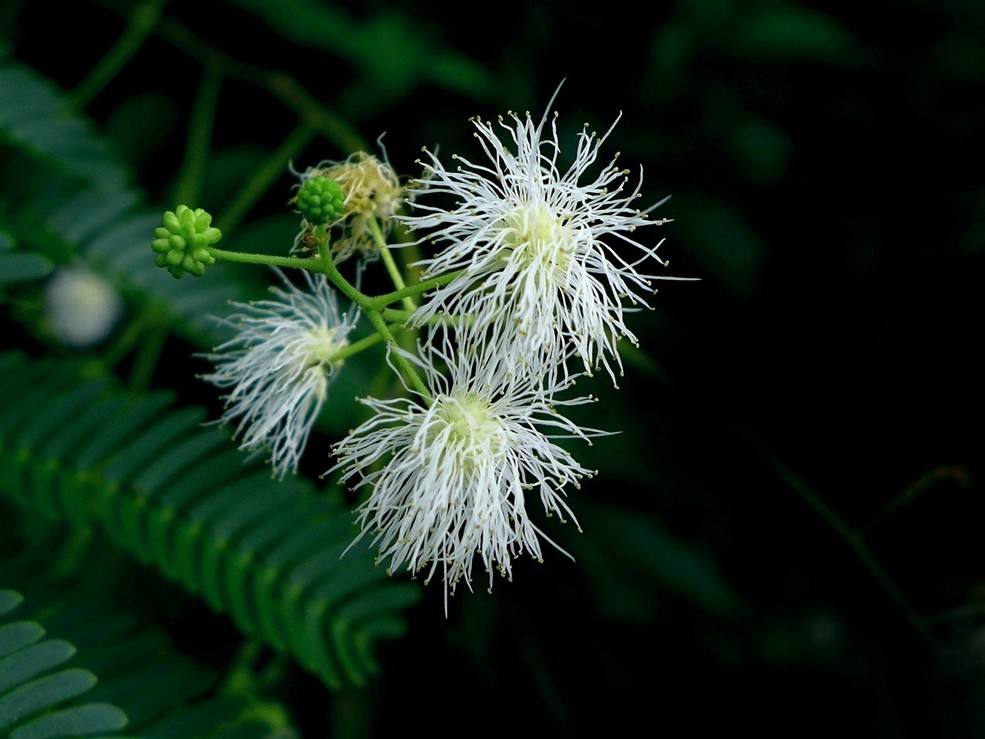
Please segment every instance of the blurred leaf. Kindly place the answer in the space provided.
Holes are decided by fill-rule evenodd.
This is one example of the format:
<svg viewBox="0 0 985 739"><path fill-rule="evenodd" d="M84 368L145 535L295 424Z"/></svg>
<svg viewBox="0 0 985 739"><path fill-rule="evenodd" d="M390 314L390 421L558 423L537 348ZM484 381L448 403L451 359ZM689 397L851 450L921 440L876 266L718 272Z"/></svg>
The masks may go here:
<svg viewBox="0 0 985 739"><path fill-rule="evenodd" d="M568 548L584 569L594 591L599 608L613 619L644 623L653 617L661 599L660 589L665 588L689 600L705 610L718 616L727 616L743 607L741 599L722 575L714 561L700 546L673 537L655 518L588 499L579 501L580 516L583 521L584 534L568 534Z"/></svg>
<svg viewBox="0 0 985 739"><path fill-rule="evenodd" d="M202 192L201 206L207 210L218 211L227 204L260 165L266 153L260 146L254 145L224 147L212 153L209 160ZM284 202L289 199L290 193L284 193Z"/></svg>
<svg viewBox="0 0 985 739"><path fill-rule="evenodd" d="M0 230L0 285L32 280L45 276L52 270L53 264L47 257L37 254L16 251L16 243L13 237L7 232Z"/></svg>
<svg viewBox="0 0 985 739"><path fill-rule="evenodd" d="M92 722L98 718L109 722L124 714L129 721L127 734L149 738L212 739L229 736L226 731L255 726L267 705L259 696L215 697L216 673L177 651L166 634L148 621L146 614L109 608L106 592L86 577L79 583L54 576L49 565L52 548L65 534L50 528L47 537L26 548L13 566L9 559L0 564L0 580L13 582L27 599L15 615L22 620L0 627L0 632L13 626L32 638L32 650L59 643L71 649L72 660L50 665L47 676L31 681L31 702L57 708L71 708L71 704L55 705L68 688L85 689L85 700L118 707L114 713L101 709L90 714L50 712L23 723L11 736L48 736L42 730L60 729L52 737L82 736L96 730ZM100 566L106 561L104 549L83 557L82 568ZM285 721L264 721L267 731ZM54 633L62 640L42 640L46 632ZM30 662L20 657L21 668L30 667ZM266 732L256 731L245 736L267 736ZM23 656L30 650L22 649L13 656Z"/></svg>
<svg viewBox="0 0 985 739"><path fill-rule="evenodd" d="M60 89L29 67L13 62L0 62L0 141L50 163L61 170L78 177L105 185L120 186L126 179L125 172L116 156L87 119L70 113L67 98Z"/></svg>
<svg viewBox="0 0 985 739"><path fill-rule="evenodd" d="M49 737L75 737L93 734L109 734L128 725L127 716L118 707L99 703L75 704L76 699L92 690L98 681L94 673L67 665L77 651L74 645L62 639L44 638L45 629L33 621L20 620L11 622L8 615L0 626L7 648L0 644L0 695L0 731L14 739L41 739ZM12 591L0 591L0 599L7 602L6 614L14 608L22 610L23 597ZM19 639L16 649L11 649L11 638Z"/></svg>
<svg viewBox="0 0 985 739"><path fill-rule="evenodd" d="M173 407L168 394L139 395L125 390L112 377L81 378L81 365L29 360L17 352L0 354L3 382L0 393L0 492L31 514L81 529L96 528L118 547L204 599L217 611L228 614L242 631L288 653L330 687L362 684L379 669L374 654L377 641L402 635L406 628L401 614L421 597L418 586L389 577L377 566L368 541L352 546L357 529L339 491L319 491L299 477L273 482L268 471L237 450L222 430L201 427L207 413L198 407Z"/></svg>
<svg viewBox="0 0 985 739"><path fill-rule="evenodd" d="M26 253L1 253L0 258L0 285L37 279L48 274L53 268L52 262L42 255Z"/></svg>
<svg viewBox="0 0 985 739"><path fill-rule="evenodd" d="M166 140L178 121L178 109L174 102L166 96L155 93L142 93L126 99L114 108L106 123L106 133L115 143L122 156L133 169L143 164Z"/></svg>
<svg viewBox="0 0 985 739"><path fill-rule="evenodd" d="M814 10L793 5L785 6L775 5L756 10L741 19L732 34L733 50L757 60L801 59L838 64L856 64L865 57L864 49L854 36L839 22L829 16Z"/></svg>
<svg viewBox="0 0 985 739"><path fill-rule="evenodd" d="M391 11L381 12L364 21L353 20L344 10L312 0L288 0L274 4L261 0L228 0L232 3L259 16L272 28L294 42L327 51L345 59L360 71L374 91L372 96L362 95L366 99L395 99L407 94L423 80L476 99L485 99L495 87L495 79L477 63L462 54L442 47L418 21Z"/></svg>
<svg viewBox="0 0 985 739"><path fill-rule="evenodd" d="M239 228L235 235L236 247L239 251L276 253L287 253L291 247L300 227L300 215L292 213L285 212L269 216L253 219ZM268 271L264 278L271 276Z"/></svg>
<svg viewBox="0 0 985 739"><path fill-rule="evenodd" d="M675 225L677 242L686 244L689 252L701 262L708 274L731 291L735 296L745 299L750 298L758 285L766 252L766 246L760 237L749 226L735 207L723 201L715 201L696 196L675 196Z"/></svg>
<svg viewBox="0 0 985 739"><path fill-rule="evenodd" d="M694 41L690 27L679 21L673 21L662 26L655 32L651 42L647 72L643 93L648 99L663 100L669 99L685 81L685 67L689 60L693 51Z"/></svg>
<svg viewBox="0 0 985 739"><path fill-rule="evenodd" d="M786 133L766 120L750 117L734 125L729 135L729 144L733 155L751 180L759 184L767 184L777 181L784 175L792 147L790 140Z"/></svg>

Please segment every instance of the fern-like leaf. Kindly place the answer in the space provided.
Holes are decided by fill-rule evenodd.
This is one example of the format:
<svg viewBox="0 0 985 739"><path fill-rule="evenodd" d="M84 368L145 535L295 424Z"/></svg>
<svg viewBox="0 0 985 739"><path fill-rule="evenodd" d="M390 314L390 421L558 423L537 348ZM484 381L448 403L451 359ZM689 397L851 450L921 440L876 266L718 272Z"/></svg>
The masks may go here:
<svg viewBox="0 0 985 739"><path fill-rule="evenodd" d="M15 240L7 233L0 231L0 287L9 284L37 279L48 274L52 268L52 262L46 257L39 254L22 252L15 248Z"/></svg>
<svg viewBox="0 0 985 739"><path fill-rule="evenodd" d="M59 88L29 67L9 60L0 60L0 137L0 142L31 155L74 177L107 185L118 185L126 181L125 171L107 143L98 134L86 118L72 113L66 96Z"/></svg>
<svg viewBox="0 0 985 739"><path fill-rule="evenodd" d="M160 210L147 209L139 192L129 184L126 172L88 119L68 112L67 96L33 70L18 63L0 61L0 142L32 158L56 164L56 171L28 184L19 168L0 199L0 210L5 211L3 226L11 242L16 238L20 252L0 254L0 284L7 280L33 278L51 269L51 262L79 260L113 281L123 294L138 304L154 306L158 320L199 346L210 346L224 338L220 327L210 317L226 314L229 300L249 300L261 292L251 273L229 269L207 280L176 280L155 265L150 247L154 227L160 225Z"/></svg>
<svg viewBox="0 0 985 739"><path fill-rule="evenodd" d="M418 599L420 590L411 583L390 580L373 562L367 546L356 546L342 559L355 530L339 495L318 495L301 479L275 483L266 471L248 463L220 430L200 427L206 415L200 408L174 408L168 395L129 395L104 377L82 381L72 366L31 361L15 353L0 354L0 489L22 506L49 518L102 529L114 543L206 599L215 610L228 614L243 631L289 653L331 687L361 683L377 669L372 650L377 639L398 637L405 628L400 612Z"/></svg>
<svg viewBox="0 0 985 739"><path fill-rule="evenodd" d="M91 698L98 680L95 674L85 669L65 666L76 654L76 646L62 639L46 638L46 630L34 620L11 620L24 598L12 590L0 590L0 730L12 739L46 739L50 737L70 737L114 734L128 725L128 718L121 708L109 703L81 701L82 695Z"/></svg>
<svg viewBox="0 0 985 739"><path fill-rule="evenodd" d="M293 736L282 718L274 722L259 718L265 705L245 696L213 696L217 675L174 651L166 634L157 628L145 626L129 614L112 611L91 592L69 587L64 582L47 579L46 551L38 551L0 567L0 578L17 581L18 587L28 594L32 620L0 626L0 639L5 628L9 628L22 645L17 654L26 656L35 647L27 643L48 631L66 637L72 644L71 674L99 674L86 694L86 700L117 707L129 718L128 733L145 738L178 736L184 739L217 739L233 733L251 739L264 739L280 728L286 731L281 736ZM41 728L67 730L51 736L81 736L85 723L77 723L91 713L74 710L52 713L42 722L35 723L25 737L42 736ZM0 694L14 675L0 670ZM64 642L55 642L56 648L48 651L57 658L65 655ZM0 611L4 605L3 600L15 591L0 591Z"/></svg>

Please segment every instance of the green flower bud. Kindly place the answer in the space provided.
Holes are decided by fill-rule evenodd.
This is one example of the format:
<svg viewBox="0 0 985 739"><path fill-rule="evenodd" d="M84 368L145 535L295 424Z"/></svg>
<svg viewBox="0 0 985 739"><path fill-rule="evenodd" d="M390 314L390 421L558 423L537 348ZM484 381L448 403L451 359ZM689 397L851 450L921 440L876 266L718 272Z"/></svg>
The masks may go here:
<svg viewBox="0 0 985 739"><path fill-rule="evenodd" d="M212 216L201 208L193 210L186 205L180 205L173 211L167 211L163 214L161 227L157 227L154 232L155 238L151 246L156 255L154 264L167 270L177 279L188 273L197 276L203 276L206 266L216 262L207 247L216 244L221 238L220 230L211 226Z"/></svg>
<svg viewBox="0 0 985 739"><path fill-rule="evenodd" d="M327 176L315 176L305 180L298 191L294 202L297 209L310 224L317 225L330 223L338 219L343 214L345 196L340 184Z"/></svg>

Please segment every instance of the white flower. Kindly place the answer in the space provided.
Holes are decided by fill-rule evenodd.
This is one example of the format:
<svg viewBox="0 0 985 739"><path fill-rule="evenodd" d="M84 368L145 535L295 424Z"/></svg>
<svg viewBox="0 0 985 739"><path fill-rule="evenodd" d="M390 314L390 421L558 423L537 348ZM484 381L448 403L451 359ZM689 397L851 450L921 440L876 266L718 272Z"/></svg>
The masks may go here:
<svg viewBox="0 0 985 739"><path fill-rule="evenodd" d="M480 330L492 325L505 350L512 348L518 361L543 361L542 367L560 363L572 350L590 372L601 363L615 379L607 358L619 358L615 347L620 336L637 343L624 320L623 300L642 307L656 277L637 270L649 257L662 264L654 247L644 246L630 235L639 226L660 225L634 206L641 180L627 189L629 171L617 168L618 153L594 175L588 175L614 125L601 137L585 128L578 134L574 162L563 172L558 165L560 148L554 114L539 121L511 113L497 125L506 135L505 145L492 123L473 118L477 138L489 162L474 163L454 154L460 165L453 172L428 150L424 178L417 183L422 195L451 197L451 208L415 200L413 207L424 214L399 217L413 230L430 230L430 238L446 246L438 255L423 262L430 276L463 269L465 274L437 290L417 314L421 324L438 313L467 314ZM616 247L625 244L640 254L629 262Z"/></svg>
<svg viewBox="0 0 985 739"><path fill-rule="evenodd" d="M97 343L107 336L122 311L122 301L111 285L98 275L81 268L65 268L57 272L47 284L45 290L45 301L49 323L52 331L65 344L76 347L85 347Z"/></svg>
<svg viewBox="0 0 985 739"><path fill-rule="evenodd" d="M242 449L252 451L269 448L274 476L281 477L296 470L312 426L325 401L329 385L341 362L332 359L337 352L347 345L347 335L356 322L344 314L340 316L333 289L324 276L304 273L308 291L293 286L278 272L286 288L270 288L276 299L235 305L241 311L224 320L237 331L236 336L206 356L216 363L216 372L203 378L221 388L229 389L223 422L236 420Z"/></svg>
<svg viewBox="0 0 985 739"><path fill-rule="evenodd" d="M428 581L439 570L445 582L445 596L463 576L470 588L473 557L478 554L488 572L491 588L494 569L511 578L511 559L527 552L542 562L540 538L550 541L528 516L528 496L538 498L547 515L573 516L565 500L564 487L592 475L553 439L577 437L585 440L602 432L581 428L560 414L558 408L591 402L592 398L552 400L553 393L565 389L572 380L546 389L526 372L518 372L507 362L497 361L494 348L486 347L449 356L434 348L418 361L426 374L432 402L403 398L389 400L361 399L376 414L334 447L343 481L355 479L374 488L357 516L364 535L370 531L379 545L379 561L387 560L390 573L405 564L413 574L426 568ZM436 356L449 365L446 376L434 369Z"/></svg>

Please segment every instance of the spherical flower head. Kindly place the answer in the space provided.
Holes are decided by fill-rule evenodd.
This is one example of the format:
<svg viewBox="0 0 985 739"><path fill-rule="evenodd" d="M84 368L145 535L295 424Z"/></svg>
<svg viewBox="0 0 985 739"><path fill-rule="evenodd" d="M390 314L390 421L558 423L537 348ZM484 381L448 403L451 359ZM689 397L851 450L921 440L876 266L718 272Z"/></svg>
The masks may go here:
<svg viewBox="0 0 985 739"><path fill-rule="evenodd" d="M245 304L234 304L240 311L223 321L236 331L236 335L206 356L215 363L215 372L203 378L228 392L225 397L226 409L221 421L235 422L242 449L252 452L268 449L274 476L280 478L296 470L312 427L327 397L329 387L342 364L334 355L348 344L347 337L356 320L339 313L333 289L323 275L313 276L305 272L306 290L297 288L278 273L285 287L271 287L274 299Z"/></svg>
<svg viewBox="0 0 985 739"><path fill-rule="evenodd" d="M384 235L388 232L393 217L402 206L406 192L393 168L385 161L364 152L358 152L339 162L323 162L303 173L300 193L311 180L326 178L338 184L343 194L341 217L337 219L339 232L332 238L332 248L336 261L340 262L356 253L373 259L378 253L378 247L370 226L370 220L375 219ZM304 248L310 237L310 227L302 230L295 245L296 250ZM303 212L307 226L318 225Z"/></svg>
<svg viewBox="0 0 985 739"><path fill-rule="evenodd" d="M345 195L339 183L328 176L321 175L306 179L299 189L295 199L296 208L310 224L317 225L332 223L343 214Z"/></svg>
<svg viewBox="0 0 985 739"><path fill-rule="evenodd" d="M152 249L156 253L155 264L168 270L174 277L179 278L186 273L199 277L203 275L207 266L215 263L215 259L207 248L217 243L222 237L219 229L211 226L212 216L201 208L193 209L180 204L174 211L165 211L162 218L163 225L155 229L155 239L152 243Z"/></svg>
<svg viewBox="0 0 985 739"><path fill-rule="evenodd" d="M70 346L82 348L94 345L106 337L117 320L122 310L122 302L116 291L106 280L86 269L72 267L59 270L45 286L45 304L49 326L58 339Z"/></svg>
<svg viewBox="0 0 985 739"><path fill-rule="evenodd" d="M433 349L420 364L428 376L431 403L408 399L362 400L375 414L334 447L343 481L354 480L373 488L368 501L359 509L358 522L379 544L379 561L387 560L390 573L404 565L414 574L425 569L427 580L440 571L447 592L463 577L471 588L472 563L477 554L488 573L491 588L495 570L511 578L513 559L526 551L542 562L541 538L550 542L528 515L529 498L538 497L547 515L573 516L565 500L564 488L591 474L553 440L562 437L588 438L601 432L580 428L561 414L560 407L588 402L590 397L561 401L552 394L568 386L545 387L482 348L446 355ZM436 355L448 364L447 374L441 374L434 367Z"/></svg>
<svg viewBox="0 0 985 739"><path fill-rule="evenodd" d="M585 128L578 134L573 163L563 171L558 164L561 148L554 115L545 114L539 122L511 113L496 124L474 119L475 133L487 161L475 163L456 155L457 168L449 169L430 151L413 205L418 214L400 217L412 230L420 231L445 248L425 264L430 275L463 270L463 276L436 290L417 314L421 325L441 312L469 316L473 325L484 331L490 326L521 363L544 366L561 363L572 352L590 373L602 364L615 381L610 359L619 362L616 346L621 337L637 342L624 320L624 302L643 307L657 277L638 270L648 258L662 264L654 247L644 246L632 234L639 227L658 224L636 207L641 180L630 186L629 172L616 166L618 155L589 175L612 128L602 136ZM621 252L624 248L638 253L632 260Z"/></svg>

